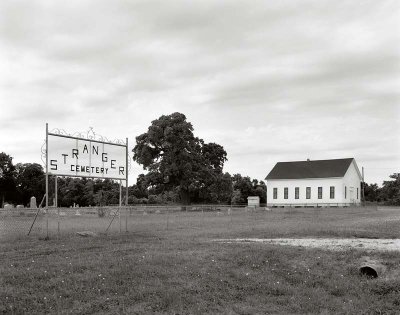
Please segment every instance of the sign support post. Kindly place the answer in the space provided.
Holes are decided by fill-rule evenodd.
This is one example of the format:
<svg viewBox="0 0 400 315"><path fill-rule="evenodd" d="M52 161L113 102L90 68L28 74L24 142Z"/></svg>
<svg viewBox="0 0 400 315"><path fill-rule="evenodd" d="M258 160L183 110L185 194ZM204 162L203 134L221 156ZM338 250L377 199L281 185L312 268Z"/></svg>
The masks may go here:
<svg viewBox="0 0 400 315"><path fill-rule="evenodd" d="M49 201L48 203L49 197L49 189L48 170L48 123L46 123L46 229L47 237L49 237L48 224L49 210L48 212Z"/></svg>
<svg viewBox="0 0 400 315"><path fill-rule="evenodd" d="M119 212L118 210L119 214L119 232L121 233L122 228L121 223L121 216L122 200L122 180L120 180L119 183Z"/></svg>
<svg viewBox="0 0 400 315"><path fill-rule="evenodd" d="M55 199L54 206L56 207L57 211L57 226L58 238L60 234L60 211L58 207L58 187L57 189L58 182L57 184L58 178L56 174L55 179Z"/></svg>
<svg viewBox="0 0 400 315"><path fill-rule="evenodd" d="M58 205L58 199L57 184L57 178L58 178L56 174L55 179L55 194L54 205L57 209Z"/></svg>

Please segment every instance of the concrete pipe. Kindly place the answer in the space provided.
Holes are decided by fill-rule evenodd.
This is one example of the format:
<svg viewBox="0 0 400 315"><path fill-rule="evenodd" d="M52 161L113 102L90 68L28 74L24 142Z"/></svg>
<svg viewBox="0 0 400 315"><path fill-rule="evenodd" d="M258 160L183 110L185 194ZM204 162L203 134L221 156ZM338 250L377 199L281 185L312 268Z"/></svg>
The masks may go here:
<svg viewBox="0 0 400 315"><path fill-rule="evenodd" d="M373 260L367 260L369 261L365 261L360 265L359 270L360 274L371 278L376 278L380 277L385 273L386 269L386 267L381 263L377 261Z"/></svg>

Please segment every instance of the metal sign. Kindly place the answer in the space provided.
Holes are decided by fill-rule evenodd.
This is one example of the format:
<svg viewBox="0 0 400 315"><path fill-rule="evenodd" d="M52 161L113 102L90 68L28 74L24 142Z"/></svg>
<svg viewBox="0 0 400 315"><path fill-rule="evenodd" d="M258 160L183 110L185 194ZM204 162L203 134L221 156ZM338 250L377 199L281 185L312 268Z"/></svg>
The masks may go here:
<svg viewBox="0 0 400 315"><path fill-rule="evenodd" d="M127 176L127 146L122 144L118 144L94 140L56 134L48 133L48 171L49 175L88 177L97 178L105 178L121 180L125 180Z"/></svg>
<svg viewBox="0 0 400 315"><path fill-rule="evenodd" d="M125 203L128 206L128 137L125 143L119 140L113 142L101 136L97 136L94 132L92 128L86 134L80 133L71 135L62 130L58 129L50 133L46 122L46 133L45 150L42 146L42 152L45 157L46 175L46 209L48 209L49 201L49 176L55 175L55 204L57 207L57 176L86 177L119 180L120 192L119 206L121 207L122 203L122 180L124 180L126 188Z"/></svg>

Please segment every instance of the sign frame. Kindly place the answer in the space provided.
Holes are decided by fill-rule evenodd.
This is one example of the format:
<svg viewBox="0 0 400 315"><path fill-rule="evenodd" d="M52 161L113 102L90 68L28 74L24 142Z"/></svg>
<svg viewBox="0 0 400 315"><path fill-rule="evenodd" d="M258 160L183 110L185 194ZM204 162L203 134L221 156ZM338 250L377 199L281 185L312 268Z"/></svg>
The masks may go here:
<svg viewBox="0 0 400 315"><path fill-rule="evenodd" d="M61 135L59 134L48 132L48 136L65 138L70 139L78 140L85 142L101 144L104 144L108 146L116 146L124 148L126 148L125 157L126 161L128 159L127 150L127 145L123 144L96 140L94 139L87 139L74 136ZM72 177L79 177L94 178L118 180L126 180L126 175L125 173L125 178L118 177L106 176L86 175L82 175L78 174L73 175L69 173L64 174L62 173L57 172L55 175L52 171L51 173L51 168L52 164L50 159L50 168L49 175L63 176ZM127 173L128 169L127 170L126 165L124 165L124 172ZM93 154L89 154L90 157Z"/></svg>
<svg viewBox="0 0 400 315"><path fill-rule="evenodd" d="M126 207L128 204L128 172L129 174L128 163L129 156L128 151L128 138L126 138L125 144L121 141L116 142L106 141L102 141L103 137L99 140L95 138L95 135L92 129L91 130L93 133L93 137L73 136L75 135L63 134L59 133L49 132L48 123L46 123L46 135L45 164L46 186L46 211L48 211L49 205L49 176L55 176L55 206L57 207L58 204L57 199L57 177L61 176L77 178L91 178L106 179L115 180L119 181L120 187L119 206L122 207L122 181L125 181L126 185L126 195L125 201ZM49 170L49 136L59 137L72 139L84 141L92 143L92 142L102 144L110 145L114 146L125 147L125 178L118 178L109 176L105 177L106 176L84 175L78 174L74 175L68 174L52 174Z"/></svg>

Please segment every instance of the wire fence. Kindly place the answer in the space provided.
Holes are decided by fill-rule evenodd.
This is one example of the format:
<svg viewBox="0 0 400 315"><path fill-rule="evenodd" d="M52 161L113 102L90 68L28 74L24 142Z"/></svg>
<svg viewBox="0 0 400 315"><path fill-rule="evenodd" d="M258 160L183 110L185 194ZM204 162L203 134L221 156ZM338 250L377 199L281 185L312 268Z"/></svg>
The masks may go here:
<svg viewBox="0 0 400 315"><path fill-rule="evenodd" d="M87 234L113 234L131 232L167 231L169 233L185 230L195 233L215 233L222 230L228 233L241 233L241 227L249 226L263 230L273 231L275 224L282 225L290 217L301 215L301 219L308 220L310 224L326 224L326 222L319 222L321 216L359 213L361 218L363 213L373 213L379 210L379 206L340 208L331 209L325 208L284 208L275 208L223 205L192 205L188 206L172 205L137 205L126 207L49 208L46 212L45 208L34 209L24 208L0 209L0 241L24 237L55 238L79 233L83 236ZM398 210L393 213L398 219Z"/></svg>
<svg viewBox="0 0 400 315"><path fill-rule="evenodd" d="M11 237L28 236L51 237L74 233L119 233L135 231L139 228L147 225L152 229L172 229L184 226L194 226L204 221L205 218L234 216L247 212L264 211L265 208L260 208L241 206L217 205L193 205L189 206L169 205L139 205L126 207L96 207L62 208L49 207L49 209L41 208L36 209L24 208L0 209L0 238L5 239Z"/></svg>

